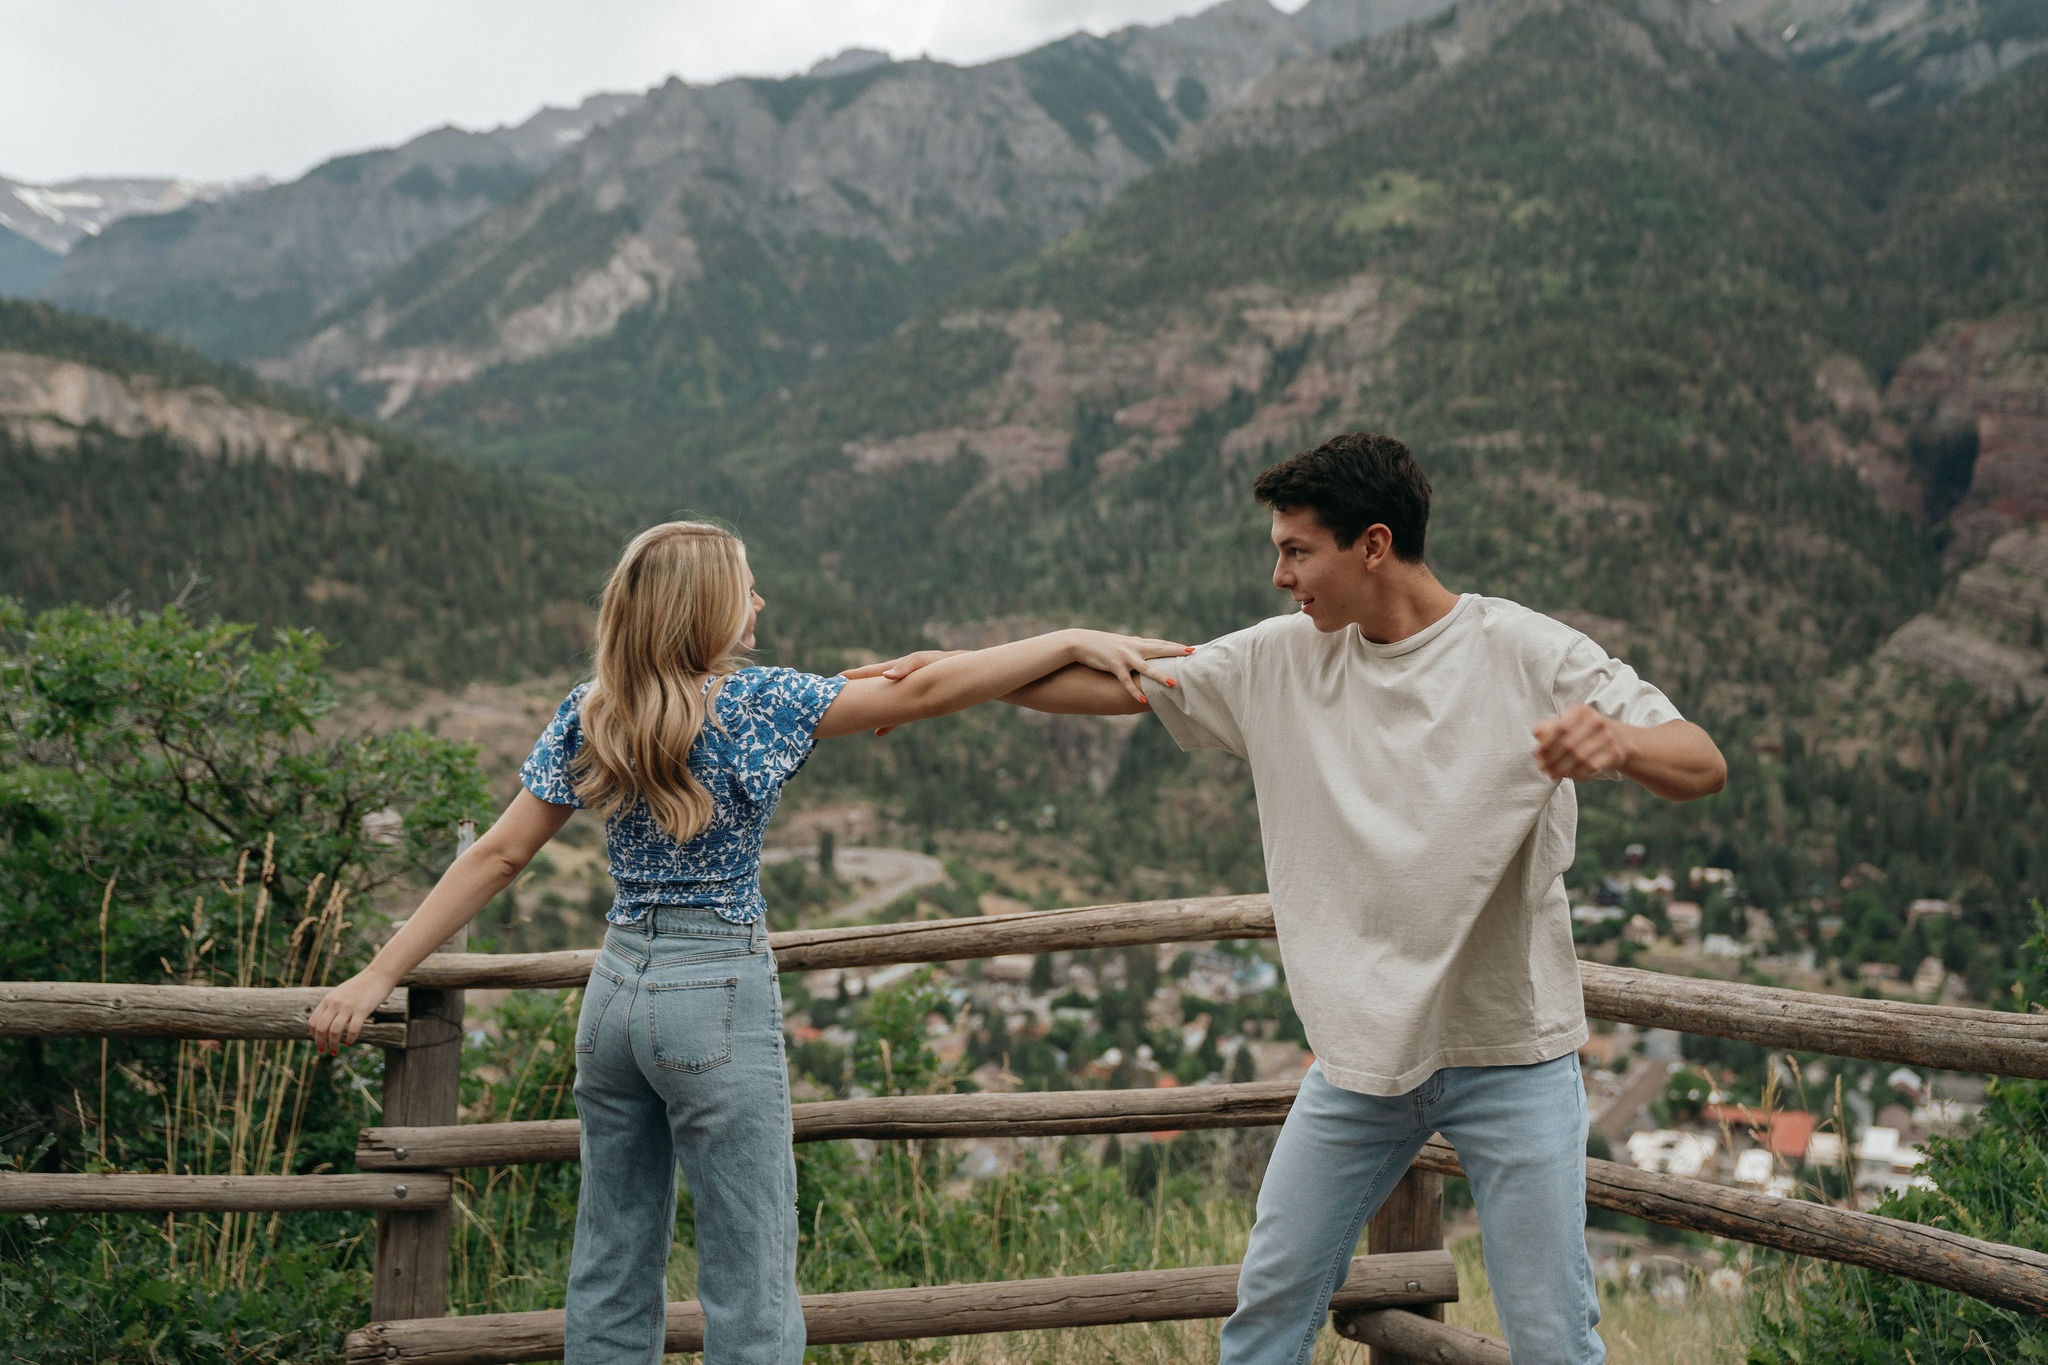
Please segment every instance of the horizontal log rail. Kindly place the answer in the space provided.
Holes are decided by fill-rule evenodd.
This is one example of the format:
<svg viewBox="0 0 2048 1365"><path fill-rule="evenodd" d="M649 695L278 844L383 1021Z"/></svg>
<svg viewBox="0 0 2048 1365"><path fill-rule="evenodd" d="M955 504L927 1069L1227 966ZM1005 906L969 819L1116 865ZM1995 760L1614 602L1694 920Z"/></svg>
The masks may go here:
<svg viewBox="0 0 2048 1365"><path fill-rule="evenodd" d="M308 1039L310 1012L329 993L326 987L234 987L54 982L0 982L0 1037L154 1037L200 1039ZM401 988L388 997L361 1033L361 1042L390 1048L407 1045L406 992Z"/></svg>
<svg viewBox="0 0 2048 1365"><path fill-rule="evenodd" d="M1595 1018L1742 1040L1765 1046L1945 1069L2048 1080L2048 1016L1844 997L1581 963L1586 1011ZM1157 943L1273 936L1269 897L1248 895L1171 900L936 921L799 931L770 935L781 969L795 971ZM289 1038L303 1036L305 1016L323 993L319 988L253 989L72 983L0 983L0 1036L148 1036ZM573 987L586 982L596 950L534 954L435 954L408 977L408 984L430 989ZM361 1041L389 1048L407 1045L406 1025L372 1022ZM403 999L395 994L385 1009L402 1012Z"/></svg>
<svg viewBox="0 0 2048 1365"><path fill-rule="evenodd" d="M441 1207L450 1203L452 1180L446 1173L406 1172L397 1176L364 1174L247 1176L0 1173L0 1213L119 1212L152 1213L213 1212L301 1212L331 1210L378 1211Z"/></svg>
<svg viewBox="0 0 2048 1365"><path fill-rule="evenodd" d="M1239 1266L1227 1265L1190 1268L801 1296L809 1345L821 1345L1221 1317L1234 1310ZM393 1361L424 1365L502 1365L560 1358L564 1347L564 1311L551 1310L381 1322L350 1334L345 1347L350 1365L381 1365ZM1449 1252L1432 1251L1357 1257L1331 1303L1338 1310L1451 1302L1458 1297L1456 1274ZM668 1305L664 1351L702 1351L704 1318L697 1302Z"/></svg>
<svg viewBox="0 0 2048 1365"><path fill-rule="evenodd" d="M1586 1012L1594 1018L1748 1041L1766 1046L1934 1068L2048 1080L2048 1016L1845 997L1584 963L1580 964ZM1262 894L1155 901L984 917L777 933L769 937L781 971L795 971L1155 943L1273 937L1270 898ZM533 954L436 954L406 979L410 985L439 988L572 987L586 982L596 950Z"/></svg>
<svg viewBox="0 0 2048 1365"><path fill-rule="evenodd" d="M1845 997L1581 962L1581 977L1587 1015L1600 1019L1745 1041L1767 1047L1813 1052L1938 1069L2048 1080L2048 1016L1891 1000Z"/></svg>
<svg viewBox="0 0 2048 1365"><path fill-rule="evenodd" d="M2048 1255L1877 1215L1727 1188L1695 1179L1643 1172L1617 1162L1589 1159L1587 1203L1668 1225L1913 1278L2026 1312L2048 1313ZM1274 1125L1282 1121L1295 1096L1292 1082L1149 1090L916 1096L793 1105L796 1142L854 1137L899 1138L1026 1136ZM356 1160L366 1170L578 1160L577 1120L424 1128L366 1128L360 1138ZM1424 1169L1462 1176L1453 1148L1434 1138L1415 1162Z"/></svg>
<svg viewBox="0 0 2048 1365"><path fill-rule="evenodd" d="M791 1106L797 1143L843 1138L916 1139L1047 1136L1277 1125L1284 1120L1297 1088L1293 1081L1160 1089L917 1096L811 1102ZM417 1127L369 1127L361 1130L355 1161L361 1170L451 1169L578 1160L580 1124L574 1119Z"/></svg>
<svg viewBox="0 0 2048 1365"><path fill-rule="evenodd" d="M1510 1365L1509 1350L1504 1342L1401 1309L1354 1310L1333 1313L1333 1325L1340 1335L1427 1365Z"/></svg>
<svg viewBox="0 0 2048 1365"><path fill-rule="evenodd" d="M1588 1159L1587 1203L1655 1222L1910 1278L2031 1315L2048 1314L2048 1254L1965 1236L1936 1227L1808 1202L1724 1187L1705 1181L1646 1172L1612 1161ZM1434 1137L1417 1157L1415 1165L1447 1175L1464 1174L1452 1146Z"/></svg>
<svg viewBox="0 0 2048 1365"><path fill-rule="evenodd" d="M953 919L780 932L769 936L781 972L908 963L929 963L1010 954L1273 936L1269 897L1261 894L1167 900ZM586 983L598 950L585 949L529 954L444 953L429 956L404 980L408 985L443 989L579 987Z"/></svg>

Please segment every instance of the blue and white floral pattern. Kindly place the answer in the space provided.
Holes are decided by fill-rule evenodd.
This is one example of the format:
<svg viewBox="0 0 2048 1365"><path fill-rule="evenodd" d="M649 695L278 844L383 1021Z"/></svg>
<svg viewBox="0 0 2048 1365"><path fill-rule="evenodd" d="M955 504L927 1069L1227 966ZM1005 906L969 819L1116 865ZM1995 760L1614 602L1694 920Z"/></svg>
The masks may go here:
<svg viewBox="0 0 2048 1365"><path fill-rule="evenodd" d="M732 923L751 924L766 913L759 882L762 840L785 783L803 765L815 744L815 728L846 682L781 668L747 668L728 676L718 691L713 710L717 724L707 722L689 756L689 768L715 799L713 821L690 841L680 843L660 828L644 802L610 817L606 826L609 863L618 894L606 920L620 926L639 922L653 906L708 908ZM569 694L521 767L520 781L538 800L582 808L572 785L570 763L583 741L579 710L590 684L580 685Z"/></svg>

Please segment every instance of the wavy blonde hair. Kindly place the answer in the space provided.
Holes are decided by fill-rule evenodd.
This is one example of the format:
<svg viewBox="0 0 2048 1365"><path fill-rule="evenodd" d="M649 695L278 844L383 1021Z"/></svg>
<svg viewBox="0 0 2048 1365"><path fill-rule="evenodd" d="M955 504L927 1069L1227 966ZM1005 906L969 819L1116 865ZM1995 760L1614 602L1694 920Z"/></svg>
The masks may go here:
<svg viewBox="0 0 2048 1365"><path fill-rule="evenodd" d="M582 705L583 744L570 765L575 791L585 805L605 818L644 800L658 825L679 842L693 837L712 821L714 799L688 768L687 759L710 713L722 679L743 666L742 641L750 601L743 543L715 524L679 521L653 526L631 541L609 579L599 609L595 649L595 677Z"/></svg>

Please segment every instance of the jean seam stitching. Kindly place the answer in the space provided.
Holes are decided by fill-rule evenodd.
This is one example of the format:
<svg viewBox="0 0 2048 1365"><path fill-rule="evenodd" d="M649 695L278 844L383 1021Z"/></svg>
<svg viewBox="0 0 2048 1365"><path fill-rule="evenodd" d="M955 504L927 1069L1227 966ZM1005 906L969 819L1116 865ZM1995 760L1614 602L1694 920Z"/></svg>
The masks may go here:
<svg viewBox="0 0 2048 1365"><path fill-rule="evenodd" d="M1323 1314L1328 1310L1328 1303L1342 1282L1339 1276L1340 1270L1348 1271L1352 1252L1370 1217L1365 1210L1365 1199L1360 1199L1359 1210L1341 1246L1337 1265L1326 1269L1320 1299L1324 1307L1312 1316L1308 1333L1294 1360L1294 1365L1303 1365L1312 1357L1315 1339L1321 1330ZM1366 1182L1366 1191L1370 1191L1392 1163L1392 1154L1385 1157Z"/></svg>
<svg viewBox="0 0 2048 1365"><path fill-rule="evenodd" d="M660 1067L685 1074L703 1074L729 1063L734 1055L733 1024L738 989L738 977L721 981L697 983L678 983L665 986L649 985L649 1038L655 1062ZM726 992L724 1027L725 1043L723 1053L702 1063L690 1064L668 1061L661 1056L659 1029L651 997L663 991L720 988Z"/></svg>

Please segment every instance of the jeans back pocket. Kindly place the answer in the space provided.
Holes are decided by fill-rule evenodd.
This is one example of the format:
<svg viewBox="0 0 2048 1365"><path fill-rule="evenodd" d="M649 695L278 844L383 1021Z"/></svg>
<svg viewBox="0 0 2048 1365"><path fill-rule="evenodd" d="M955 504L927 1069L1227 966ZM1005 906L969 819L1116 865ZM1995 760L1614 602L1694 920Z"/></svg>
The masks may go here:
<svg viewBox="0 0 2048 1365"><path fill-rule="evenodd" d="M601 965L594 965L579 1011L574 1047L576 1054L588 1054L594 1052L597 1035L607 1008L623 983L623 978L611 972Z"/></svg>
<svg viewBox="0 0 2048 1365"><path fill-rule="evenodd" d="M665 1068L687 1072L703 1072L729 1061L733 1054L733 1024L738 983L736 975L701 980L655 984L646 987L650 1035L654 1060Z"/></svg>

